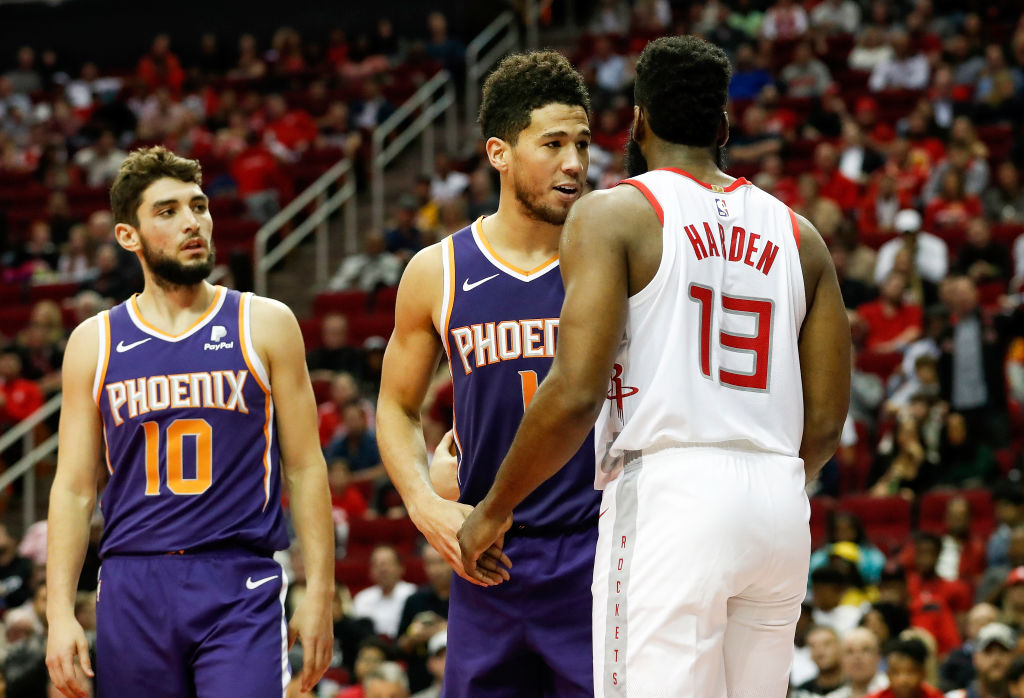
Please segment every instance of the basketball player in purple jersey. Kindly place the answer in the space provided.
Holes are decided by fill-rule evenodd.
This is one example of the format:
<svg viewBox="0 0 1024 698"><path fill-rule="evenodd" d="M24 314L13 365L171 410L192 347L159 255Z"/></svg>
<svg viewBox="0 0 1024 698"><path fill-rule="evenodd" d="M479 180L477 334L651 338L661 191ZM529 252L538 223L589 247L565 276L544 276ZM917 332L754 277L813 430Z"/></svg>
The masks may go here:
<svg viewBox="0 0 1024 698"><path fill-rule="evenodd" d="M49 632L46 662L54 685L66 696L87 696L87 676L93 676L85 635L74 614L75 591L86 549L102 459L110 477L100 503L105 519L97 600L96 677L99 698L283 697L290 675L286 650L297 637L303 644L302 690L310 690L326 669L332 651L333 535L326 471L316 432L315 405L298 324L285 305L205 283L214 261L211 218L198 164L156 146L130 154L110 191L118 243L139 256L145 278L144 292L77 327L65 353L58 467L50 498L47 575ZM281 475L288 485L294 524L307 570L307 592L288 625L283 614L287 580L272 553L289 545L281 505Z"/></svg>
<svg viewBox="0 0 1024 698"><path fill-rule="evenodd" d="M487 570L476 585L465 579L455 533L473 506L486 493L530 399L549 369L554 353L563 288L558 270L557 241L565 216L584 188L590 136L586 86L564 57L551 51L506 57L484 84L480 120L490 164L500 173L501 186L499 210L418 254L410 263L399 288L395 330L386 353L378 410L378 438L384 463L419 529L458 572L451 588L447 661L443 687L444 698L592 697L589 588L599 500L593 489L593 447L589 444L564 454L565 468L516 508L504 547L518 560L511 582L496 550L485 556ZM421 406L442 351L446 352L454 383L454 436L458 451L458 503L442 499L431 485L420 419Z"/></svg>
<svg viewBox="0 0 1024 698"><path fill-rule="evenodd" d="M729 137L725 106L731 70L724 51L696 37L665 37L648 43L636 66L634 119L628 162L631 178L618 186L586 196L571 210L559 244L566 290L557 357L526 414L492 488L467 519L459 536L465 571L472 576L477 557L499 540L507 514L557 471L597 423L597 484L604 489L593 580L595 696L692 698L782 698L786 695L795 628L805 593L810 543L805 485L835 452L849 402L850 331L831 258L818 232L774 197L718 169L718 153Z"/></svg>

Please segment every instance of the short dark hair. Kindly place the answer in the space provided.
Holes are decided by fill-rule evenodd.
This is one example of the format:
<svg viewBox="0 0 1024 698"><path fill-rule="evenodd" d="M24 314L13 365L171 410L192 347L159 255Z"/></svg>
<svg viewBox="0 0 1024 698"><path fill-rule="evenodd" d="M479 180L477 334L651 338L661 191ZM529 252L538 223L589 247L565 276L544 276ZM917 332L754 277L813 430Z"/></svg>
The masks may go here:
<svg viewBox="0 0 1024 698"><path fill-rule="evenodd" d="M510 55L504 58L484 83L478 121L485 139L496 137L514 145L520 133L530 125L532 111L550 104L561 104L583 107L589 116L590 102L587 87L582 77L564 56L555 51L546 50Z"/></svg>
<svg viewBox="0 0 1024 698"><path fill-rule="evenodd" d="M642 53L637 64L634 91L635 103L646 111L652 131L661 139L678 144L710 148L715 144L727 98L732 69L728 58L723 50L711 43L693 36L660 37L649 43Z"/></svg>
<svg viewBox="0 0 1024 698"><path fill-rule="evenodd" d="M929 651L925 644L920 640L916 638L911 638L907 639L900 639L894 640L887 644L884 654L887 658L893 655L899 655L908 658L920 667L924 667L928 657Z"/></svg>
<svg viewBox="0 0 1024 698"><path fill-rule="evenodd" d="M167 177L190 183L201 185L202 181L201 167L199 161L180 157L161 145L147 148L141 148L130 153L121 166L118 174L110 190L110 201L115 223L126 223L137 227L139 223L138 216L138 209L141 204L144 191L156 180Z"/></svg>
<svg viewBox="0 0 1024 698"><path fill-rule="evenodd" d="M929 544L933 546L937 552L941 552L942 548L942 537L931 531L919 531L914 535L915 545L919 546L922 544Z"/></svg>

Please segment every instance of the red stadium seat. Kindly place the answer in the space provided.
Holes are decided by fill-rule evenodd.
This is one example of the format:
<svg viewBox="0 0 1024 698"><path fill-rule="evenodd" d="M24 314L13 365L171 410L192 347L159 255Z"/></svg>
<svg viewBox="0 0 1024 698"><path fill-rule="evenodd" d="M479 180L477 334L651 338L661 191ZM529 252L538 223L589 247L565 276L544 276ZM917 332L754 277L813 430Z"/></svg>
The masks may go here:
<svg viewBox="0 0 1024 698"><path fill-rule="evenodd" d="M313 315L321 316L331 313L340 313L348 315L365 312L368 304L368 296L365 292L357 290L325 293L318 294L313 302Z"/></svg>
<svg viewBox="0 0 1024 698"><path fill-rule="evenodd" d="M14 306L0 307L0 336L12 337L23 329L28 325L31 314L31 307L27 305L16 305Z"/></svg>
<svg viewBox="0 0 1024 698"><path fill-rule="evenodd" d="M902 354L898 352L883 353L872 351L862 351L857 356L856 364L860 371L874 374L883 379L887 379L900 364L902 360Z"/></svg>
<svg viewBox="0 0 1024 698"><path fill-rule="evenodd" d="M317 316L304 319L299 321L300 328L303 338L306 350L309 351L320 347L322 343L322 318Z"/></svg>
<svg viewBox="0 0 1024 698"><path fill-rule="evenodd" d="M350 341L354 344L360 344L366 339L373 336L378 336L388 339L394 328L394 313L388 313L360 316L350 316L349 321Z"/></svg>
<svg viewBox="0 0 1024 698"><path fill-rule="evenodd" d="M896 550L910 537L911 527L911 507L909 502L900 496L874 497L867 495L855 495L841 498L838 503L837 510L853 514L860 519L869 538L885 553Z"/></svg>
<svg viewBox="0 0 1024 698"><path fill-rule="evenodd" d="M355 556L368 554L374 547L380 544L389 544L393 546L402 554L410 554L414 552L416 542L420 534L409 518L397 519L379 518L375 519L353 519L349 521L349 535L347 547L350 554Z"/></svg>
<svg viewBox="0 0 1024 698"><path fill-rule="evenodd" d="M394 313L397 295L398 287L382 287L375 292L374 299L374 310L378 313Z"/></svg>
<svg viewBox="0 0 1024 698"><path fill-rule="evenodd" d="M354 595L363 589L372 585L369 575L368 565L365 559L356 560L344 559L340 559L335 561L335 581L339 584L346 585L351 594Z"/></svg>
<svg viewBox="0 0 1024 698"><path fill-rule="evenodd" d="M30 302L34 303L43 300L52 300L58 303L66 299L74 296L79 289L79 285L75 283L66 283L62 284L50 284L33 286L30 290Z"/></svg>

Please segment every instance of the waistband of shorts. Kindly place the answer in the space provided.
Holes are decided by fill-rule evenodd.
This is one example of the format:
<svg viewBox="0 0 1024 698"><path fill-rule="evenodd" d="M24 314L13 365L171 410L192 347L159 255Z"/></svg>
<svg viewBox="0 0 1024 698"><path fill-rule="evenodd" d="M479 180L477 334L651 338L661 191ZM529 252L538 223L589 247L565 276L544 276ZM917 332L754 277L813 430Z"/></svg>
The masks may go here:
<svg viewBox="0 0 1024 698"><path fill-rule="evenodd" d="M205 557L209 556L224 557L251 557L272 558L275 551L240 545L236 543L215 543L195 547L168 551L121 552L104 555L102 560L113 559L157 558L178 557Z"/></svg>
<svg viewBox="0 0 1024 698"><path fill-rule="evenodd" d="M568 525L558 524L543 526L534 526L513 522L505 537L519 537L550 538L575 534L596 529L599 519L595 518Z"/></svg>
<svg viewBox="0 0 1024 698"><path fill-rule="evenodd" d="M798 456L753 449L749 446L749 442L739 440L728 442L663 442L642 450L634 450L624 451L621 455L624 469L631 469L639 466L644 459L663 454L680 451L704 451L718 454L723 456L776 458L782 461L796 461L800 460Z"/></svg>

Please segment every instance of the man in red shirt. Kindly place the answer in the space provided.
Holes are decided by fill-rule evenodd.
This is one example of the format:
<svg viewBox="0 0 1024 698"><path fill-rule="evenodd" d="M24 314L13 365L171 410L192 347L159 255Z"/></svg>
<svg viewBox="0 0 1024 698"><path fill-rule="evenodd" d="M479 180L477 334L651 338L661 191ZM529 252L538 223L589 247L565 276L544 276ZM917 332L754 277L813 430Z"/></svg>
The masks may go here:
<svg viewBox="0 0 1024 698"><path fill-rule="evenodd" d="M889 687L868 696L867 698L944 698L942 692L926 683L925 678L928 649L919 639L896 640L886 648L887 673L890 683Z"/></svg>
<svg viewBox="0 0 1024 698"><path fill-rule="evenodd" d="M839 154L835 146L827 142L822 142L815 148L814 155L815 176L819 183L821 196L832 199L838 203L841 209L847 212L853 211L857 206L860 195L857 184L842 174L838 169L839 161Z"/></svg>
<svg viewBox="0 0 1024 698"><path fill-rule="evenodd" d="M875 301L864 304L857 308L856 314L865 329L864 349L880 353L887 353L901 350L920 336L923 323L923 315L921 306L904 302L907 280L902 272L892 271L881 285L879 298Z"/></svg>
<svg viewBox="0 0 1024 698"><path fill-rule="evenodd" d="M18 354L12 350L5 350L0 355L0 433L29 416L44 404L43 390L34 382L21 377L22 363Z"/></svg>
<svg viewBox="0 0 1024 698"><path fill-rule="evenodd" d="M969 586L960 580L951 581L938 576L936 569L942 547L942 541L939 535L929 532L921 532L915 537L913 571L907 573L907 588L912 602L926 594L942 600L954 614L965 613L971 609L972 601Z"/></svg>

